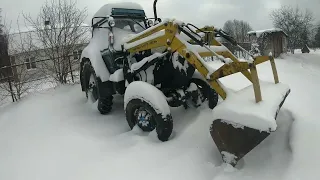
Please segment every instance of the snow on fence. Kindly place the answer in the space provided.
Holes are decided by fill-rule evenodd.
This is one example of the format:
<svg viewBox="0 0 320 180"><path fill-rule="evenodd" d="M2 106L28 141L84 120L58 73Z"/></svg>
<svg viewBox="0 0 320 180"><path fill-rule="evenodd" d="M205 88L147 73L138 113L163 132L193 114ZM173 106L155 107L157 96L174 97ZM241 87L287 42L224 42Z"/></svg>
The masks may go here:
<svg viewBox="0 0 320 180"><path fill-rule="evenodd" d="M43 91L48 89L53 88L60 84L73 84L80 83L80 60L79 58L71 60L74 55L68 55L68 56L53 58L55 59L47 59L39 60L31 62L25 62L17 64L11 64L10 66L6 66L0 67L0 106L10 102L10 101L14 102L31 93ZM80 54L77 56L80 57ZM64 61L60 61L63 59Z"/></svg>

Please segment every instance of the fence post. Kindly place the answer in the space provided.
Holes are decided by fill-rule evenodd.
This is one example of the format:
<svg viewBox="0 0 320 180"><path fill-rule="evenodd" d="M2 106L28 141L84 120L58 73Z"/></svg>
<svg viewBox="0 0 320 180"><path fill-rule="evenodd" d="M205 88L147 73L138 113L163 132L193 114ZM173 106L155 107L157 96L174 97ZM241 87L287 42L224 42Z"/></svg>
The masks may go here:
<svg viewBox="0 0 320 180"><path fill-rule="evenodd" d="M71 56L68 56L69 64L70 71L72 82L73 84L74 82L73 74L72 67L70 57Z"/></svg>
<svg viewBox="0 0 320 180"><path fill-rule="evenodd" d="M13 102L15 102L13 89L12 86L11 82L11 78L10 77L12 76L9 76L9 67L7 66L3 67L7 69L7 73L6 73L9 86L10 92L12 99Z"/></svg>

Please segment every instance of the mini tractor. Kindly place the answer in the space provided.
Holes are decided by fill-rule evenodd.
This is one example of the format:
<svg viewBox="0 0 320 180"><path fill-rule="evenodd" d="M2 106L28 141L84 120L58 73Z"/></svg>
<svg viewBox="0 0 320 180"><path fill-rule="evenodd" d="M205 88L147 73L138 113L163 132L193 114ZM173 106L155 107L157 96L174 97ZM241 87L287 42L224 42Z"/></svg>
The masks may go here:
<svg viewBox="0 0 320 180"><path fill-rule="evenodd" d="M97 102L97 107L101 114L111 113L113 102L113 97L117 94L124 95L124 108L127 122L131 129L136 125L144 131L149 132L155 130L160 141L168 141L173 129L173 121L169 107L177 107L182 106L186 108L193 106L197 107L206 101L212 110L213 120L210 130L212 138L221 154L223 161L235 166L237 162L259 144L273 131L277 129L276 118L279 110L290 92L290 88L279 82L275 61L272 56L255 56L240 46L233 38L223 31L212 26L199 28L192 24L174 20L157 18L156 0L153 5L154 13L154 18L147 18L143 9L138 3L122 3L106 4L97 11L92 20L92 37L90 42L82 52L80 65L81 87L86 94L87 98ZM237 73L243 74L252 84L237 92L230 91L218 79ZM217 37L221 37L250 55L250 61L241 61L219 42ZM263 82L259 80L256 65L269 61L274 78L274 82ZM218 69L211 67L208 61L208 57L213 57L224 64ZM218 103L219 96L222 101Z"/></svg>

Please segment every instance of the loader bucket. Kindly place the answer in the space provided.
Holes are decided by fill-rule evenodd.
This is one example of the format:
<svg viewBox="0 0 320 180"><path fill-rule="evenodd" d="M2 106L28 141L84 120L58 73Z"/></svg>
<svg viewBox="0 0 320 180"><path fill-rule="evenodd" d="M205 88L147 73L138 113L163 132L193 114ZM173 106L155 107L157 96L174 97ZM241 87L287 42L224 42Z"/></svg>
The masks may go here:
<svg viewBox="0 0 320 180"><path fill-rule="evenodd" d="M269 136L272 131L263 131L245 126L240 126L242 127L237 126L226 119L217 119L213 121L213 122L210 128L210 133L222 157L223 162L227 163L233 166L236 166L237 162ZM276 119L277 115L285 100L290 92L290 89L283 93L282 99L279 104L278 109L273 110L275 119Z"/></svg>

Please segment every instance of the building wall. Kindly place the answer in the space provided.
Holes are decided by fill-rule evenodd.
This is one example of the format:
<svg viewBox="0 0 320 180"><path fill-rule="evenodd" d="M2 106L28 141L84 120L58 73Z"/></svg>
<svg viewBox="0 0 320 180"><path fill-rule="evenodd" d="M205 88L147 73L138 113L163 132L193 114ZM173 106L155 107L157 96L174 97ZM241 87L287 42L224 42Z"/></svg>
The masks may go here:
<svg viewBox="0 0 320 180"><path fill-rule="evenodd" d="M268 56L270 52L272 53L274 57L278 57L281 53L286 53L287 51L287 38L284 33L280 32L274 32L269 34L268 34L263 37L261 35L258 39L255 35L250 35L250 39L251 43L258 42L260 48L261 54L261 55L265 55Z"/></svg>
<svg viewBox="0 0 320 180"><path fill-rule="evenodd" d="M55 71L54 69L55 65L55 61L57 64L57 59L52 60L47 56L46 55L44 50L36 50L38 51L31 52L27 52L16 54L14 54L10 56L11 62L12 65L16 64L19 66L17 66L13 69L14 73L13 73L16 80L19 81L28 81L43 78L49 75L50 76L55 76ZM68 60L69 57L72 68L73 71L79 69L80 64L80 60L79 60L82 50L85 48L86 44L82 44L75 48L75 52L68 55L65 60L68 71L70 71L70 66ZM34 62L36 61L43 61L41 62Z"/></svg>

